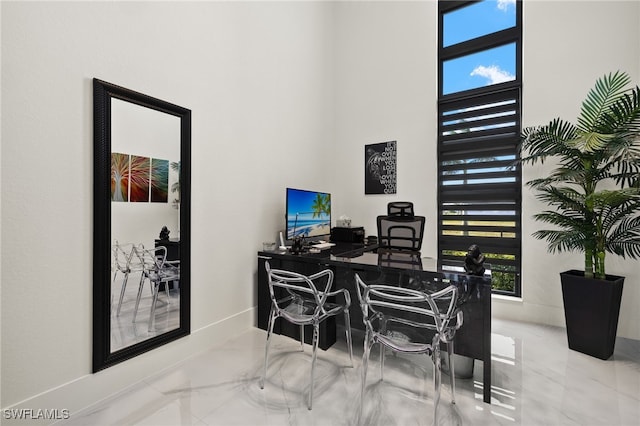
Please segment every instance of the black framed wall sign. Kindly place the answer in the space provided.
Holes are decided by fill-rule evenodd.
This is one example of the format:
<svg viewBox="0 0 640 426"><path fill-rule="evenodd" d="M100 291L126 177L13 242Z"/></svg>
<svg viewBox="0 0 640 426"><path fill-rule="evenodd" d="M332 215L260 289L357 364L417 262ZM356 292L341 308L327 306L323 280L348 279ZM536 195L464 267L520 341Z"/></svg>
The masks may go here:
<svg viewBox="0 0 640 426"><path fill-rule="evenodd" d="M396 141L389 141L380 143L365 145L365 194L396 194L396 186L397 146Z"/></svg>

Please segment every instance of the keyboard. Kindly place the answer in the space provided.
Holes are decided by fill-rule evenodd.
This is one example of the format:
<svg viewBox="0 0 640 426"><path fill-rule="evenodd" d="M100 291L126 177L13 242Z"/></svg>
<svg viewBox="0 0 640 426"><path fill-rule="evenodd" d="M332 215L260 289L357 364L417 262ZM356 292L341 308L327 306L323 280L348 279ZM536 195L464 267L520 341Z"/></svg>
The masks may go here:
<svg viewBox="0 0 640 426"><path fill-rule="evenodd" d="M312 248L323 249L329 248L335 246L335 243L325 242L323 243L316 243L311 245Z"/></svg>

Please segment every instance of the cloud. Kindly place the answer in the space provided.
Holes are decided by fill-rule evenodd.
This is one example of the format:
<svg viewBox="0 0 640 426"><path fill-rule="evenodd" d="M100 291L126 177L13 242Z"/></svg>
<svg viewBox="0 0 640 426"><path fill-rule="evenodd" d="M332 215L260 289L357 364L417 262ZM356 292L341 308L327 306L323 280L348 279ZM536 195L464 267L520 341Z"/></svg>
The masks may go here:
<svg viewBox="0 0 640 426"><path fill-rule="evenodd" d="M493 65L488 67L484 66L478 66L471 72L470 76L478 76L483 77L489 80L489 84L495 84L514 80L515 76L506 71L500 69L498 66Z"/></svg>
<svg viewBox="0 0 640 426"><path fill-rule="evenodd" d="M510 5L515 5L516 1L517 0L497 0L497 8L500 10L506 11Z"/></svg>

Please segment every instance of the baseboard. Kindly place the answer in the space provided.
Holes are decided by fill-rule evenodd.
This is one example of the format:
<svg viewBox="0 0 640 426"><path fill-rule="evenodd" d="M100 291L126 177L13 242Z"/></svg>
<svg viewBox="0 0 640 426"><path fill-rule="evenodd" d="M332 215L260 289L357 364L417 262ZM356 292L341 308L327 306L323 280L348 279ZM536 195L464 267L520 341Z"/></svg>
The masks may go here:
<svg viewBox="0 0 640 426"><path fill-rule="evenodd" d="M42 418L37 420L38 425L50 425L61 420L66 413L73 415L88 408L101 401L125 391L145 379L150 377L183 361L215 346L221 345L241 332L255 326L256 322L257 308L254 307L196 330L186 337L94 374L89 374L32 397L12 406L4 407L0 422L1 426L6 426L31 424L34 420L7 418L6 410L14 410L14 413L23 413L36 415L38 410L54 410L48 412L49 416L58 418L48 419Z"/></svg>
<svg viewBox="0 0 640 426"><path fill-rule="evenodd" d="M492 317L494 318L541 324L561 327L565 327L564 316L564 312L561 306L556 307L538 304L527 303L522 301L522 299L514 300L492 298Z"/></svg>

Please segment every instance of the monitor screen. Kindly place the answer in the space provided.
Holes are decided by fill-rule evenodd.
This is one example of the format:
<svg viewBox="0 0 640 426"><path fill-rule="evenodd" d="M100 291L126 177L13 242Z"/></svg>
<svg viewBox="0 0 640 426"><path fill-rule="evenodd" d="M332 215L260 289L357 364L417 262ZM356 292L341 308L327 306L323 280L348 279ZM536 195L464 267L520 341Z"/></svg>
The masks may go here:
<svg viewBox="0 0 640 426"><path fill-rule="evenodd" d="M331 195L327 193L287 188L286 193L286 238L291 239L295 236L299 236L312 237L330 235L331 221Z"/></svg>

